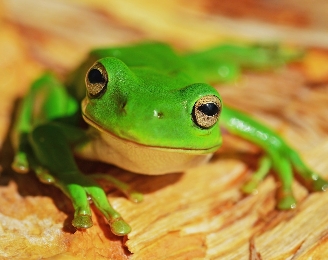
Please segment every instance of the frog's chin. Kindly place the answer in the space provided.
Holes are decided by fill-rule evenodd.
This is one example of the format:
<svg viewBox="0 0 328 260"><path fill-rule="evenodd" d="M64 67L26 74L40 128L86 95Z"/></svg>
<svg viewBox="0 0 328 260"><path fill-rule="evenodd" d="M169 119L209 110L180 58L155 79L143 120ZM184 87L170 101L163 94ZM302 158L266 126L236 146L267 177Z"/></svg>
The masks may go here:
<svg viewBox="0 0 328 260"><path fill-rule="evenodd" d="M100 134L86 147L84 149L82 157L98 160L115 165L119 167L133 172L152 175L156 175L169 173L180 172L193 167L206 163L212 157L212 153L219 147L212 147L209 149L195 149L173 148L150 146L141 144L115 136L115 135L106 131L87 117L88 116L83 115L86 122L99 131Z"/></svg>

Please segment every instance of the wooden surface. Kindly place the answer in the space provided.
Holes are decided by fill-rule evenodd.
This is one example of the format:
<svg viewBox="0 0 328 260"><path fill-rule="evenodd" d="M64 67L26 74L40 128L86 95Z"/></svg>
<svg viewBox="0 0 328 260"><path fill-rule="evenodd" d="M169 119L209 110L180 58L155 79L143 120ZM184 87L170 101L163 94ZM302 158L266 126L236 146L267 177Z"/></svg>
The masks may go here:
<svg viewBox="0 0 328 260"><path fill-rule="evenodd" d="M129 183L136 189L145 194L145 201L139 204L133 204L111 187L106 187L109 200L131 225L134 230L127 238L114 237L99 213L94 209L95 226L83 232L74 230L70 224L73 212L70 202L57 188L39 183L33 174L21 175L12 172L10 168L12 153L8 131L12 122L16 101L26 93L30 82L45 69L54 70L61 78L79 63L90 48L97 46L124 44L145 39L152 39L165 41L182 50L199 48L229 39L244 41L277 41L311 48L302 65L285 67L273 72L261 73L246 72L239 81L229 86L217 86L226 102L250 113L273 127L299 150L306 162L328 179L328 124L326 108L328 101L328 62L327 53L323 48L328 45L328 3L324 0L297 0L266 2L254 0L227 1L172 1L149 1L145 0L129 1L112 0L104 1L72 1L6 0L0 2L0 139L1 150L0 207L0 259L244 259L325 259L328 252L328 193L310 193L295 180L294 189L299 205L294 211L276 211L275 193L278 183L273 174L267 177L260 186L257 194L245 196L238 190L254 169L260 152L256 147L227 135L224 146L207 165L181 173L155 177L132 174L111 166L90 162L80 162L85 172L102 172L109 173Z"/></svg>

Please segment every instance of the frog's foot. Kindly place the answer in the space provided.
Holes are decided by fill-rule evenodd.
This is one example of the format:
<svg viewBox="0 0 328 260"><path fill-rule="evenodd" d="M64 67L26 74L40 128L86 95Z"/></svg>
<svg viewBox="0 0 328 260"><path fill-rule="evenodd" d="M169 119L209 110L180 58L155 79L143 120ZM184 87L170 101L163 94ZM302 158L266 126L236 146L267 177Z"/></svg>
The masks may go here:
<svg viewBox="0 0 328 260"><path fill-rule="evenodd" d="M83 229L90 228L93 224L91 211L88 198L91 198L92 201L106 219L109 224L112 231L116 235L122 236L127 234L131 231L131 227L126 223L118 212L114 210L108 201L107 197L103 189L91 178L80 173L74 173L76 172L63 175L63 179L54 183L57 186L66 193L71 200L75 209L74 218L72 222L73 226L79 229Z"/></svg>
<svg viewBox="0 0 328 260"><path fill-rule="evenodd" d="M24 152L18 152L15 156L12 164L12 168L15 172L19 173L24 174L28 173L29 169L29 165L26 153Z"/></svg>
<svg viewBox="0 0 328 260"><path fill-rule="evenodd" d="M128 184L121 181L109 175L101 174L94 174L90 176L95 179L102 179L110 183L126 195L129 200L133 202L138 203L143 201L143 194L139 192L132 190L130 186Z"/></svg>
<svg viewBox="0 0 328 260"><path fill-rule="evenodd" d="M285 176L280 174L280 178L282 182L283 186L278 190L277 201L278 199L277 207L278 209L285 210L292 209L296 207L296 201L292 193L291 186L291 181L285 181L291 179L290 176L291 172L285 172ZM263 179L268 173L271 167L272 163L271 159L267 156L263 156L260 160L258 170L254 173L249 181L242 187L242 191L248 194L255 193L258 186Z"/></svg>
<svg viewBox="0 0 328 260"><path fill-rule="evenodd" d="M271 151L275 161L273 164L281 183L281 187L278 192L278 203L277 207L280 209L292 209L296 207L296 201L292 193L292 183L294 179L293 174L293 169L296 169L296 174L301 178L303 183L309 190L314 191L325 191L328 187L328 183L324 180L317 174L310 169L303 161L297 152L291 148L286 145L278 156Z"/></svg>
<svg viewBox="0 0 328 260"><path fill-rule="evenodd" d="M131 231L131 227L126 223L118 212L114 210L110 204L109 203L106 195L103 189L97 185L98 186L91 186L85 187L85 190L92 200L95 205L101 212L106 219L110 226L113 233L117 235L122 236L127 234Z"/></svg>

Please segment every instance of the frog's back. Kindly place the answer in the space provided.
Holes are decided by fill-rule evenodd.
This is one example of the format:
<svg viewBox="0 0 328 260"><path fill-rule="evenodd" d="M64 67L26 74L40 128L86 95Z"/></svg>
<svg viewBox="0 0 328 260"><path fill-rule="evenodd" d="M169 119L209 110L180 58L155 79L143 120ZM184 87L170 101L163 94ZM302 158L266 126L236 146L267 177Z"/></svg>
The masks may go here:
<svg viewBox="0 0 328 260"><path fill-rule="evenodd" d="M101 48L95 49L90 52L89 58L71 74L66 82L70 94L80 101L85 97L85 87L84 76L93 63L102 58L109 57L114 57L125 63L129 68L134 69L150 68L153 70L165 74L169 74L182 71L192 76L192 73L188 73L189 69L188 63L187 63L167 44L156 42L143 42L133 45L129 45L121 47Z"/></svg>
<svg viewBox="0 0 328 260"><path fill-rule="evenodd" d="M108 57L114 57L119 59L125 63L129 67L150 67L154 69L159 71L166 72L172 71L181 70L185 69L186 65L184 62L169 45L163 43L153 42L145 42L134 45L126 46L114 48L101 48L93 50L90 54L97 59Z"/></svg>

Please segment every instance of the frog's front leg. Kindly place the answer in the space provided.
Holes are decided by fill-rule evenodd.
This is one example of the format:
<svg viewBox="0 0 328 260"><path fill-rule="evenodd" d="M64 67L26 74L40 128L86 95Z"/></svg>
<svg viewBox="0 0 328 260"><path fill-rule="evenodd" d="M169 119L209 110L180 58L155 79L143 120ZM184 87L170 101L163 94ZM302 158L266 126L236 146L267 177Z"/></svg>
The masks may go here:
<svg viewBox="0 0 328 260"><path fill-rule="evenodd" d="M261 157L258 164L259 164L257 170L253 173L252 173L251 177L242 187L242 191L245 193L250 194L256 191L256 189L260 183L265 177L269 172L271 167L272 167L272 162L270 158L266 155L265 155Z"/></svg>
<svg viewBox="0 0 328 260"><path fill-rule="evenodd" d="M88 199L88 195L107 220L113 233L117 235L125 235L131 231L130 226L125 222L117 211L115 211L109 203L105 193L101 187L92 178L81 173L76 164L73 156L71 152L70 142L69 138L74 138L80 134L75 132L74 127L69 126L65 127L57 123L52 122L36 127L29 135L29 140L37 163L41 165L41 169L47 169L47 171L37 170L39 178L51 182L62 190L72 201L75 211L72 223L76 228L88 228L93 225L91 216L91 212ZM82 131L77 128L76 131Z"/></svg>
<svg viewBox="0 0 328 260"><path fill-rule="evenodd" d="M254 177L243 190L248 192L252 192L259 180L264 177L271 166L276 171L281 182L278 192L278 208L283 209L288 209L296 207L296 202L292 193L293 169L297 169L297 174L302 178L305 183L311 190L322 191L326 189L328 184L326 181L319 177L319 175L306 166L296 151L289 146L285 141L274 132L267 127L261 124L245 114L225 106L222 112L221 122L229 131L246 139L258 145L266 152L267 156L262 162L260 168Z"/></svg>

